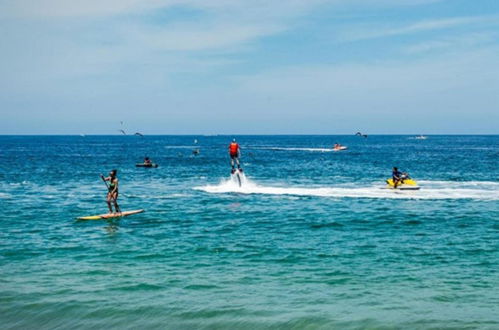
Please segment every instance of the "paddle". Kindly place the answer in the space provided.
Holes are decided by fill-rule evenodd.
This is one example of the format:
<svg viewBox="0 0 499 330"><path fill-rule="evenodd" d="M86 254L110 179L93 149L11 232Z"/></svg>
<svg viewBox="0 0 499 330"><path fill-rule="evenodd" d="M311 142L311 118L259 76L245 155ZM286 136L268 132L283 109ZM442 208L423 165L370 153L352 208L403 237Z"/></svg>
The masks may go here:
<svg viewBox="0 0 499 330"><path fill-rule="evenodd" d="M101 179L102 179L106 186L109 191L109 186L106 180L105 179L104 175L102 174L100 174Z"/></svg>

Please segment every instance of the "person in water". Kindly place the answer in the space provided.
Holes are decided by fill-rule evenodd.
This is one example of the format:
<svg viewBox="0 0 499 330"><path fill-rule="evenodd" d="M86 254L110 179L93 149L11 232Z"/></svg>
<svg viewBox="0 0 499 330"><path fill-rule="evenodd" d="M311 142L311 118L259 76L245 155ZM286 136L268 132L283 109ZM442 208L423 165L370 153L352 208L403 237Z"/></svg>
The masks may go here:
<svg viewBox="0 0 499 330"><path fill-rule="evenodd" d="M229 153L231 160L232 173L236 172L235 171L235 164L237 164L238 170L242 171L241 166L240 168L240 163L239 159L240 155L240 148L237 142L236 143L236 139L233 139L232 143L229 146Z"/></svg>
<svg viewBox="0 0 499 330"><path fill-rule="evenodd" d="M397 167L393 167L392 174L392 178L394 186L396 189L399 184L403 184L405 179L408 177L407 173L403 173L399 171Z"/></svg>
<svg viewBox="0 0 499 330"><path fill-rule="evenodd" d="M114 204L115 213L120 213L121 211L117 201L119 193L118 186L117 170L115 169L114 169L110 172L108 177L104 177L102 174L101 177L105 182L109 182L108 187L108 191L106 200L109 210L110 213L113 213L113 207L112 207Z"/></svg>

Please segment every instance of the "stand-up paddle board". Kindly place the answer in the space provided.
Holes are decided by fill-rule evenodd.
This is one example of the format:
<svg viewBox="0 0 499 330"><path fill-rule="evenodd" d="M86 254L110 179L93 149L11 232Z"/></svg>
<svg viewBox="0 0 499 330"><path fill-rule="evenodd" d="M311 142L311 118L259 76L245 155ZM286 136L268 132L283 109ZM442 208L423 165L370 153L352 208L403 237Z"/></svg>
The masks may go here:
<svg viewBox="0 0 499 330"><path fill-rule="evenodd" d="M144 212L144 209L139 209L141 210L124 211L120 213L110 213L98 215L81 217L78 217L77 220L102 220L116 218L124 217Z"/></svg>

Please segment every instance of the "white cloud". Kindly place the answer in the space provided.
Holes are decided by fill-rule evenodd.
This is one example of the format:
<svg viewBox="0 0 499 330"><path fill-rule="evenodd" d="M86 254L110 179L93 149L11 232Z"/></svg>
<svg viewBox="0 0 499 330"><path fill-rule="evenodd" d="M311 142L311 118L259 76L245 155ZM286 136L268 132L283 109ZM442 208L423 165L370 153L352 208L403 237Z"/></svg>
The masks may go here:
<svg viewBox="0 0 499 330"><path fill-rule="evenodd" d="M237 77L236 81L242 94L247 94L260 101L262 112L254 115L264 115L266 111L272 111L275 116L283 116L292 122L318 120L325 123L336 123L339 119L347 126L355 122L381 127L386 117L386 131L394 131L407 132L410 127L430 125L430 121L445 127L447 132L452 131L452 124L462 127L467 120L486 121L491 125L499 120L497 109L499 105L499 55L499 48L493 47L486 50L472 51L445 57L434 56L423 60L376 62L368 64L328 65L286 68L258 74ZM400 127L389 127L394 124L391 118L401 118ZM272 101L265 104L267 98Z"/></svg>
<svg viewBox="0 0 499 330"><path fill-rule="evenodd" d="M285 2L277 0L213 0L209 1L203 0L91 0L79 1L57 0L3 0L0 4L0 17L21 18L54 18L111 16L125 14L134 14L160 8L164 9L175 6L198 9L223 14L232 14L239 12L240 16L259 14L267 17L271 15L277 18L286 16L293 12L304 10L322 3L333 2L341 2L345 0L289 0Z"/></svg>
<svg viewBox="0 0 499 330"><path fill-rule="evenodd" d="M240 46L264 36L274 34L283 31L286 25L272 24L255 24L249 23L237 24L234 22L227 22L207 24L202 22L187 24L174 24L154 27L139 25L132 27L128 26L120 31L129 44L135 44L136 46L145 47L153 51L186 51L221 50L230 51L232 46Z"/></svg>
<svg viewBox="0 0 499 330"><path fill-rule="evenodd" d="M444 37L428 40L410 45L404 48L404 51L409 54L420 54L437 51L452 51L474 48L496 42L499 36L497 33L467 33L467 34L451 37Z"/></svg>
<svg viewBox="0 0 499 330"><path fill-rule="evenodd" d="M2 50L0 65L0 105L4 108L20 109L16 102L26 104L25 117L39 109L46 111L56 107L54 118L65 115L69 122L74 116L85 120L87 109L92 108L97 114L103 107L111 115L126 116L126 109L141 109L143 113L135 111L127 114L137 120L157 118L158 113L165 113L169 119L177 119L180 126L196 117L200 126L209 121L214 125L231 115L237 108L242 123L262 128L261 118L271 118L266 125L270 133L277 124L278 131L298 132L303 123L326 132L331 123L355 125L357 120L381 124L384 118L401 112L416 120L424 115L432 115L443 109L446 114L452 113L452 109L464 109L476 101L479 116L498 106L497 94L499 61L490 44L495 36L479 29L463 36L437 38L418 42L405 48L399 60L378 62L367 55L350 64L322 65L304 49L309 45L305 39L293 39L293 33L288 33L276 52L286 51L286 43L303 43L303 59L289 56L289 60L308 64L279 69L283 64L276 61L279 54L273 53L272 61L265 63L265 49L258 49L258 42L266 37L288 32L316 18L309 13L324 7L332 13L337 8L351 8L362 17L364 6L419 5L433 0L365 0L292 0L288 1L266 0L91 0L79 2L63 0L15 1L0 0L0 43ZM496 20L491 15L427 20L401 26L351 24L337 34L342 40L361 40L472 26L492 26ZM462 47L467 52L461 56L437 57L434 50L451 50ZM194 9L195 18L171 15L167 12L172 8ZM320 22L321 26L311 33L321 35L325 28L338 30L337 22ZM256 70L269 70L232 79L236 72L247 72L245 60ZM252 63L250 56L238 56L250 49L256 52L259 58ZM469 48L476 45L488 45L489 51L470 52ZM416 61L408 55L429 53L425 61ZM169 123L153 121L150 126L163 127ZM393 45L398 49L405 44L398 43ZM294 125L282 122L283 117ZM232 71L234 63L240 64Z"/></svg>
<svg viewBox="0 0 499 330"><path fill-rule="evenodd" d="M442 19L428 20L409 24L404 26L392 27L381 26L378 24L369 26L365 25L358 28L349 27L337 33L337 38L341 41L357 41L371 39L388 37L412 34L422 32L447 29L463 26L468 26L481 23L483 24L492 23L497 25L499 22L499 18L496 16L471 16L469 17L441 18Z"/></svg>
<svg viewBox="0 0 499 330"><path fill-rule="evenodd" d="M82 1L60 0L3 0L0 4L0 17L17 18L56 18L79 17L89 17L115 15L152 9L180 4L182 0L86 0Z"/></svg>

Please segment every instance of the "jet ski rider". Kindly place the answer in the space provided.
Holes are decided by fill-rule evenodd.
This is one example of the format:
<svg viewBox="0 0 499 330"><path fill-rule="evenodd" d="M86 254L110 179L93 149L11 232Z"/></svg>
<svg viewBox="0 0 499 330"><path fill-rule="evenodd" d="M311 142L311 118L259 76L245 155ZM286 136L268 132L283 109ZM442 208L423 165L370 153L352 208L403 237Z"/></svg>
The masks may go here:
<svg viewBox="0 0 499 330"><path fill-rule="evenodd" d="M404 183L404 180L408 178L408 175L409 174L400 172L397 167L393 167L392 174L392 178L394 186L394 188L397 188L398 185Z"/></svg>

